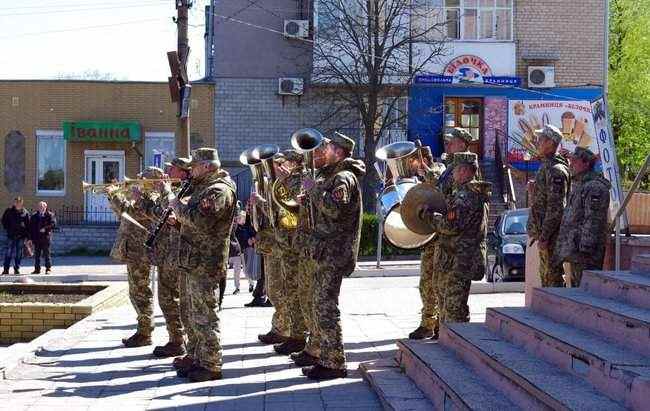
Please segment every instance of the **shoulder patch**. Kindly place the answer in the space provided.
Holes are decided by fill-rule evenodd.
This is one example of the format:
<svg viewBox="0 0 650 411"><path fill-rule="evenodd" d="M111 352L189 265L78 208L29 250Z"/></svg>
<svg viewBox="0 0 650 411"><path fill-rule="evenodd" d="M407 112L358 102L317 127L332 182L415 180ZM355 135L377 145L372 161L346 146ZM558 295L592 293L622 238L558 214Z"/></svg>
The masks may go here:
<svg viewBox="0 0 650 411"><path fill-rule="evenodd" d="M347 188L344 184L341 184L334 188L332 192L332 197L335 202L340 203L348 203L349 201L349 196Z"/></svg>
<svg viewBox="0 0 650 411"><path fill-rule="evenodd" d="M457 215L456 210L452 209L447 212L447 216L446 217L449 222L454 221L457 217Z"/></svg>

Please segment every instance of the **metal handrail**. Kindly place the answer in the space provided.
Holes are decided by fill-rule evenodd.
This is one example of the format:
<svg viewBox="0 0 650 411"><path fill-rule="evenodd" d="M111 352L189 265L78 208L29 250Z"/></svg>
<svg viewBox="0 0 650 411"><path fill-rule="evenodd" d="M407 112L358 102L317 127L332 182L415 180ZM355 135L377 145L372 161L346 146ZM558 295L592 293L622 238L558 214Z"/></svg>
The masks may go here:
<svg viewBox="0 0 650 411"><path fill-rule="evenodd" d="M626 209L633 195L638 189L641 183L641 180L645 177L650 166L650 153L646 158L645 162L641 169L637 175L630 190L627 194L623 202L615 214L613 221L609 228L608 233L613 229L615 229L615 271L620 272L621 254L620 231L620 220L623 213Z"/></svg>
<svg viewBox="0 0 650 411"><path fill-rule="evenodd" d="M509 202L508 200L510 210L515 210L517 207L517 202L513 179L511 169L511 168L504 165L507 178L507 194L509 198Z"/></svg>

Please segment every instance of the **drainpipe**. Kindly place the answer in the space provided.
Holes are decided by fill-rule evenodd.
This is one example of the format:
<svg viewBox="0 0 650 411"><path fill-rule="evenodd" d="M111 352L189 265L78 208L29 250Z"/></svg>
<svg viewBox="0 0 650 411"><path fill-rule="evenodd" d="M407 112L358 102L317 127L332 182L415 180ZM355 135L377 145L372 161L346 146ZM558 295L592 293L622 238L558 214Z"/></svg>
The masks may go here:
<svg viewBox="0 0 650 411"><path fill-rule="evenodd" d="M138 147L137 146L135 142L131 142L131 149L136 152L136 153L139 157L139 172L141 173L144 169L144 157L142 153Z"/></svg>

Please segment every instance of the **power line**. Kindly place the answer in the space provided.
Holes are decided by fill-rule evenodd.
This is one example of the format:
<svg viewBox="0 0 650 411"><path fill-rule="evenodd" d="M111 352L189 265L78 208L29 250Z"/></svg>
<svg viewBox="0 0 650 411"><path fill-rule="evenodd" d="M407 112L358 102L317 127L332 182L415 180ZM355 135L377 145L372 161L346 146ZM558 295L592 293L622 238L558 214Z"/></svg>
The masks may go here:
<svg viewBox="0 0 650 411"><path fill-rule="evenodd" d="M164 5L158 2L156 3L122 6L100 7L81 9L58 10L50 11L40 11L34 12L18 13L0 14L0 17L17 16L28 16L37 15L48 14L75 13L80 12L99 11L104 10L127 9L133 8L156 7L163 7Z"/></svg>
<svg viewBox="0 0 650 411"><path fill-rule="evenodd" d="M112 1L114 2L95 3L97 2L86 3L62 4L43 5L33 6L4 7L0 7L0 11L11 10L33 9L37 9L52 8L57 9L69 7L101 6L110 5L121 5L127 7L130 5L125 2L118 2ZM168 0L157 0L157 2L163 4L168 2ZM136 5L142 2L136 1L132 1L131 5ZM147 2L151 2L154 0L150 0Z"/></svg>
<svg viewBox="0 0 650 411"><path fill-rule="evenodd" d="M128 25L133 24L138 24L148 22L158 21L162 21L165 19L157 18L153 18L149 19L145 19L101 25L88 26L82 27L78 27L67 29L51 30L38 32L24 33L20 33L4 36L0 36L0 39L13 39L19 37L35 36L45 34L51 34L95 29L101 28L105 28Z"/></svg>

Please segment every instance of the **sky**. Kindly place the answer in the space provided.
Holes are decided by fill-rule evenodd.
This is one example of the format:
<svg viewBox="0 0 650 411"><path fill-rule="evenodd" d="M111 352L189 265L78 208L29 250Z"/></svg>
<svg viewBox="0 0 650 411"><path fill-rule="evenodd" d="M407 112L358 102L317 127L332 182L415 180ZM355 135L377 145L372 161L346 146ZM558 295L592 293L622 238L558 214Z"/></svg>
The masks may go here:
<svg viewBox="0 0 650 411"><path fill-rule="evenodd" d="M0 79L49 79L89 72L98 72L120 80L166 81L169 74L166 52L176 50L176 26L172 19L176 14L173 0L22 0L18 1L0 0ZM191 79L201 78L204 74L204 7L210 0L195 0L190 13L190 25L189 32L191 49L188 70Z"/></svg>

